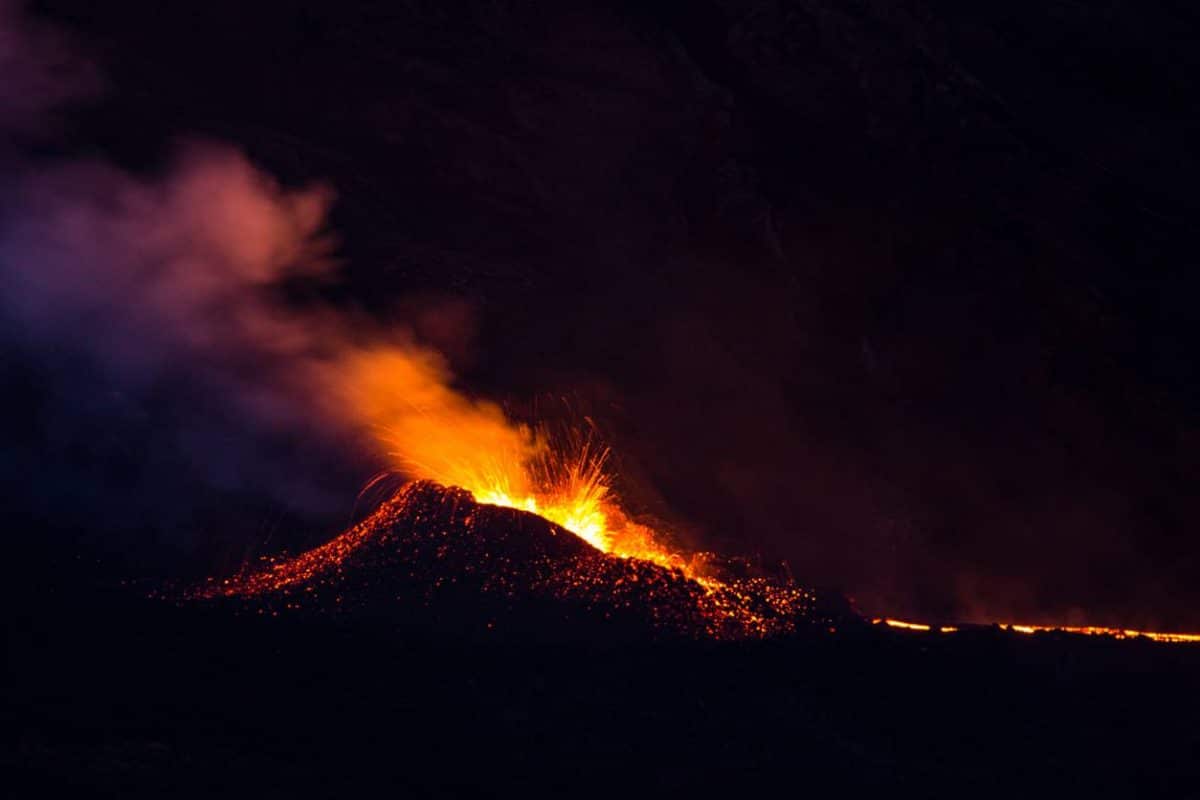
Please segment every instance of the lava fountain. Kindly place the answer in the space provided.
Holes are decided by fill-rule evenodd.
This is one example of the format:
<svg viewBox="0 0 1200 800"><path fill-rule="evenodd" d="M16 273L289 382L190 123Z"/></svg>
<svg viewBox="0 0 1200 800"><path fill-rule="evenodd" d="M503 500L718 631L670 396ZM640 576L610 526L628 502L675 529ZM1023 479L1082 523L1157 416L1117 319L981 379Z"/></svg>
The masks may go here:
<svg viewBox="0 0 1200 800"><path fill-rule="evenodd" d="M630 519L614 495L608 448L597 443L595 436L575 432L554 437L545 430L514 422L495 404L468 398L450 387L448 373L436 354L382 348L357 353L341 367L347 402L339 407L370 425L381 449L388 453L393 470L379 478L394 474L465 489L479 502L534 513L570 531L600 551L620 557L645 560L664 567L681 569L693 579L703 579L698 560L668 544L664 535Z"/></svg>

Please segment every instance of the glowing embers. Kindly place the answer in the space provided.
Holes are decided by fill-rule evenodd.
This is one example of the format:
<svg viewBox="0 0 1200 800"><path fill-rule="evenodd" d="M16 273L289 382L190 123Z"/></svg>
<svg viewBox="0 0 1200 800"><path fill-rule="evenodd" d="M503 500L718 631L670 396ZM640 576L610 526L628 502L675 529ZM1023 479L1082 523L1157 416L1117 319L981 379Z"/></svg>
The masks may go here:
<svg viewBox="0 0 1200 800"><path fill-rule="evenodd" d="M692 578L681 567L604 553L562 527L534 514L475 502L468 492L423 481L408 485L370 517L327 544L290 559L267 563L260 569L206 585L194 597L231 603L256 613L311 611L317 613L363 613L430 621L446 627L486 625L486 629L543 625L548 635L558 635L551 628L564 625L579 635L606 630L662 633L692 637L747 638L787 634L803 624L830 624L816 619L814 595L793 584L759 577Z"/></svg>
<svg viewBox="0 0 1200 800"><path fill-rule="evenodd" d="M1200 643L1200 633L1155 632L1095 626L1052 626L1003 623L995 623L996 627L1012 632L1026 635L1038 633L1059 632L1081 635L1110 637L1117 639L1132 639L1143 638L1155 641L1173 643ZM881 624L898 629L923 632L955 633L960 629L955 626L936 626L887 618L876 618L871 621L877 625ZM989 627L984 625L972 625L976 628Z"/></svg>
<svg viewBox="0 0 1200 800"><path fill-rule="evenodd" d="M485 451L471 446L476 433L469 427L421 429L427 436L416 443L411 432L394 426L386 437L397 450L393 454L401 472L445 485L464 488L480 503L516 509L535 514L569 530L600 551L625 558L634 558L681 570L692 577L697 577L688 557L669 546L657 532L628 518L614 499L606 466L610 451L577 434L566 434L567 442L557 441L552 447L549 436L509 422L503 445Z"/></svg>

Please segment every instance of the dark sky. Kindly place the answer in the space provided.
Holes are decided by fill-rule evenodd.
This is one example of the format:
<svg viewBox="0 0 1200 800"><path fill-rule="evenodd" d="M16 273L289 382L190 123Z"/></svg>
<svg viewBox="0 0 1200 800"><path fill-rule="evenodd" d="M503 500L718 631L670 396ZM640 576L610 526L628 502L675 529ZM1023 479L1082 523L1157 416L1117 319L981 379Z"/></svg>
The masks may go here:
<svg viewBox="0 0 1200 800"><path fill-rule="evenodd" d="M95 66L78 101L5 151L24 171L83 157L154 180L183 139L224 143L290 188L318 181L332 188L337 268L321 282L290 287L289 303L331 303L382 324L400 318L451 360L461 389L500 400L517 416L592 416L615 448L621 489L633 511L663 517L701 545L787 562L802 580L844 589L868 612L1200 628L1199 409L1195 371L1197 116L1198 16L1167 0L1086 5L1054 2L574 2L162 3L50 1L35 10L74 38L69 50ZM229 409L200 366L137 388L65 342L33 338L6 322L6 392L11 400L8 515L43 538L102 553L117 572L212 572L259 552L311 542L347 521L371 464L338 448L256 429ZM7 197L10 217L30 203Z"/></svg>

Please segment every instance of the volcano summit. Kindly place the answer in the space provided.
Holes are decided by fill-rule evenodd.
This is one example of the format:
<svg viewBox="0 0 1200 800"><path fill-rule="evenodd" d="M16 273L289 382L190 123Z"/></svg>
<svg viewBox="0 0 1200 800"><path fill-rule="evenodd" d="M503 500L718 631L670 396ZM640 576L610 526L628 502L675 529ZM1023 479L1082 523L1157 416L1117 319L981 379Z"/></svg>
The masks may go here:
<svg viewBox="0 0 1200 800"><path fill-rule="evenodd" d="M257 614L315 613L391 619L419 624L421 620L469 632L526 633L593 637L607 634L732 639L777 636L809 626L834 626L853 617L822 609L815 594L790 581L757 575L707 557L704 567L672 568L641 559L603 553L572 532L533 513L476 502L469 492L426 481L409 483L362 522L327 543L295 557L278 559L224 580L213 580L190 596L196 599L230 605Z"/></svg>

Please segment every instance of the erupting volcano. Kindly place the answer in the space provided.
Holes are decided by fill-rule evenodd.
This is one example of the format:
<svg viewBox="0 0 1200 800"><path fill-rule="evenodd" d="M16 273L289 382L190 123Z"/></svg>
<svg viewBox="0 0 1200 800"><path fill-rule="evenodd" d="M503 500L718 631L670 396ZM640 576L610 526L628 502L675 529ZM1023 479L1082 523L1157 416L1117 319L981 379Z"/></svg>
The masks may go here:
<svg viewBox="0 0 1200 800"><path fill-rule="evenodd" d="M819 612L816 596L787 577L765 575L734 560L673 546L667 535L631 519L616 500L607 466L608 452L589 436L556 436L510 420L497 405L469 398L454 389L438 354L415 348L380 347L346 354L328 370L338 381L336 412L377 433L377 442L392 455L393 467L372 483L387 483L395 473L414 479L364 521L320 548L203 588L197 596L247 602L267 614L299 610L339 611L390 608L398 616L424 607L470 624L502 625L519 618L558 619L576 625L609 619L621 627L696 637L737 638L772 636L796 631L798 625L832 627L853 616L835 608Z"/></svg>
<svg viewBox="0 0 1200 800"><path fill-rule="evenodd" d="M563 623L575 635L604 635L615 630L698 638L737 639L773 637L807 630L831 630L864 622L841 597L819 597L787 576L763 574L740 561L676 546L668 534L631 519L614 495L608 450L588 435L551 436L546 430L514 422L495 404L470 398L452 388L449 373L438 353L410 346L381 345L363 350L349 349L320 372L336 378L332 411L376 432L376 445L389 452L393 465L367 486L383 485L399 474L412 479L366 519L326 544L295 557L280 557L228 579L214 580L191 594L191 598L229 603L264 614L305 613L365 614L393 619L436 620L441 629L528 629L531 622L542 633ZM1004 630L1024 634L1049 631L1173 642L1200 642L1200 634L1149 632L1118 628L1002 624ZM983 624L937 625L876 617L873 621L899 630L948 633Z"/></svg>
<svg viewBox="0 0 1200 800"><path fill-rule="evenodd" d="M445 627L520 629L527 621L602 634L603 629L725 639L762 637L794 632L800 626L835 626L844 619L820 607L814 594L788 581L724 570L710 557L701 576L698 556L687 562L662 550L656 559L607 553L566 528L530 512L477 502L468 491L419 480L409 484L362 522L326 544L293 558L205 586L195 596L239 604L263 613L300 612L402 616L407 612L431 613Z"/></svg>

